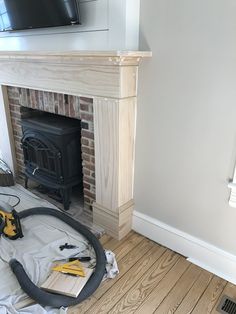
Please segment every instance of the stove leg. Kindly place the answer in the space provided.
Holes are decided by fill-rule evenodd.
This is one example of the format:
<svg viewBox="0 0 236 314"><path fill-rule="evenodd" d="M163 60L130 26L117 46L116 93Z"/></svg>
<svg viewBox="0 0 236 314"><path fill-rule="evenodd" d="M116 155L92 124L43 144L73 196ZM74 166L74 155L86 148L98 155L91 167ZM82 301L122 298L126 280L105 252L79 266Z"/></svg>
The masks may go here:
<svg viewBox="0 0 236 314"><path fill-rule="evenodd" d="M66 210L69 210L70 204L71 202L70 201L72 189L70 188L66 188L68 189L61 189L60 191L62 198L64 209L64 210L68 211Z"/></svg>
<svg viewBox="0 0 236 314"><path fill-rule="evenodd" d="M25 182L24 180L25 189L28 189L28 178L25 174Z"/></svg>

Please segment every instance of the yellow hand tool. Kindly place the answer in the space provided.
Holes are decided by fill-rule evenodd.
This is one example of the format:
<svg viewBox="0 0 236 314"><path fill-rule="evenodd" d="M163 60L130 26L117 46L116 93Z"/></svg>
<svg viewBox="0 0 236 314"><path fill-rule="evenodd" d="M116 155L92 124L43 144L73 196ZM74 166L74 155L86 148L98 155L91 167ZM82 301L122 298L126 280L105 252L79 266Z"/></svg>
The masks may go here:
<svg viewBox="0 0 236 314"><path fill-rule="evenodd" d="M7 203L0 201L0 235L3 234L7 237L12 240L15 240L23 237L23 235L21 227L20 219L17 212L16 211L12 206Z"/></svg>
<svg viewBox="0 0 236 314"><path fill-rule="evenodd" d="M78 260L67 263L58 265L52 268L52 270L60 272L67 274L75 275L78 276L85 277L85 273L83 268L81 264Z"/></svg>

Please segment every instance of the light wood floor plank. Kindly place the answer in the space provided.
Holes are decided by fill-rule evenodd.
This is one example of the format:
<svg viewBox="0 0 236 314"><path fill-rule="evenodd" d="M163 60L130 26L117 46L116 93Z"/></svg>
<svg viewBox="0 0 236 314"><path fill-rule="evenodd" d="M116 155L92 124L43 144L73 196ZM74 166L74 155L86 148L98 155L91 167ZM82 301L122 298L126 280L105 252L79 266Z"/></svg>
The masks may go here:
<svg viewBox="0 0 236 314"><path fill-rule="evenodd" d="M119 261L118 259L119 274L118 276L111 280L107 280L101 284L101 286L94 294L94 296L98 299L102 297L113 285L131 269L135 264L137 262L146 254L147 254L149 250L153 247L153 242L147 239L143 239L143 241L132 250L123 258Z"/></svg>
<svg viewBox="0 0 236 314"><path fill-rule="evenodd" d="M134 313L135 311L142 303L158 284L166 274L175 264L179 258L177 254L169 250L167 250L138 281L136 283L119 301L109 312L109 314L124 313Z"/></svg>
<svg viewBox="0 0 236 314"><path fill-rule="evenodd" d="M151 314L155 311L166 296L186 270L190 266L190 262L187 261L184 257L180 257L180 258L177 262L161 281L156 287L144 301L141 305L135 312L135 314L142 314L146 313Z"/></svg>
<svg viewBox="0 0 236 314"><path fill-rule="evenodd" d="M102 245L104 245L104 244L112 239L110 235L109 237L107 234L104 234L99 240Z"/></svg>
<svg viewBox="0 0 236 314"><path fill-rule="evenodd" d="M147 243L151 243L151 241L145 238L134 232L131 232L126 238L118 242L121 244L117 247L117 240L114 241L111 239L103 245L106 249L110 249L116 254L116 258L118 263L128 254L128 258L125 259L126 269L128 270L127 266L130 264L130 267L135 263L137 258L139 258L144 254L146 249ZM113 279L109 279L103 282L100 286L98 290L89 298L79 305L75 306L68 310L68 314L75 314L79 312L81 314L85 313L97 300L99 296L103 295L115 281L122 276L125 272L119 265L120 275ZM133 255L131 254L132 250L137 247ZM130 263L126 263L129 258ZM139 243L143 242L143 244Z"/></svg>
<svg viewBox="0 0 236 314"><path fill-rule="evenodd" d="M68 309L68 314L82 314L86 313L86 312L91 305L96 303L97 299L93 296L91 296L80 304L72 307Z"/></svg>
<svg viewBox="0 0 236 314"><path fill-rule="evenodd" d="M141 236L142 240L138 245L134 245L134 247L132 251L131 247L129 252L126 256L122 257L122 256L119 252L122 248L123 247L127 247L126 243L122 246L121 246L114 250L115 253L118 253L118 258L117 261L119 266L119 270L120 272L118 276L113 279L107 280L101 283L100 287L97 290L93 295L92 297L91 297L81 304L74 307L73 306L73 311L68 313L69 314L74 314L78 313L82 314L86 312L89 308L93 306L99 298L103 296L115 283L118 280L124 275L125 275L128 270L145 254L153 247L153 242ZM128 239L131 240L133 239Z"/></svg>
<svg viewBox="0 0 236 314"><path fill-rule="evenodd" d="M196 306L191 313L194 314L210 314L215 305L227 282L224 280L214 275L210 283L200 299Z"/></svg>
<svg viewBox="0 0 236 314"><path fill-rule="evenodd" d="M232 284L228 282L220 295L211 313L215 314L219 314L219 313L216 309L221 299L224 295L226 295L231 298L235 300L236 300L236 289L235 285Z"/></svg>
<svg viewBox="0 0 236 314"><path fill-rule="evenodd" d="M156 247L153 243L150 248L147 252L130 270L107 291L105 295L104 295L85 313L89 314L100 313L98 314L109 313L112 308L131 288L145 273L147 273L156 260L160 258L166 250L165 248L161 247Z"/></svg>
<svg viewBox="0 0 236 314"><path fill-rule="evenodd" d="M132 234L128 233L130 234L127 235L120 241L116 239L112 238L103 245L104 249L112 250L113 251L124 244Z"/></svg>
<svg viewBox="0 0 236 314"><path fill-rule="evenodd" d="M226 294L235 299L236 299L236 286L231 284L192 264L183 257L133 232L121 241L114 240L107 237L104 241L104 247L115 252L120 270L120 274L114 279L103 282L95 293L88 299L78 306L71 308L67 314L119 314L123 313L132 314L151 314L156 313L163 314L167 313L184 314L207 314L209 313L218 314L215 309L220 300L222 295ZM176 261L162 277L166 263L162 263L169 253L176 257Z"/></svg>
<svg viewBox="0 0 236 314"><path fill-rule="evenodd" d="M124 244L120 246L115 250L113 250L116 256L117 261L119 261L125 256L135 247L139 244L141 244L139 243L145 239L140 235L136 233L133 233L124 243ZM106 249L106 244L105 247Z"/></svg>
<svg viewBox="0 0 236 314"><path fill-rule="evenodd" d="M193 285L201 273L201 269L197 266L193 265L191 265L186 271L176 284L174 287L156 310L154 313L156 314L173 313L174 313L179 306L186 294L190 289Z"/></svg>
<svg viewBox="0 0 236 314"><path fill-rule="evenodd" d="M204 270L201 273L201 274L192 287L189 291L176 311L175 314L181 314L185 313L186 314L190 314L200 298L203 293L209 284L213 276L212 274Z"/></svg>

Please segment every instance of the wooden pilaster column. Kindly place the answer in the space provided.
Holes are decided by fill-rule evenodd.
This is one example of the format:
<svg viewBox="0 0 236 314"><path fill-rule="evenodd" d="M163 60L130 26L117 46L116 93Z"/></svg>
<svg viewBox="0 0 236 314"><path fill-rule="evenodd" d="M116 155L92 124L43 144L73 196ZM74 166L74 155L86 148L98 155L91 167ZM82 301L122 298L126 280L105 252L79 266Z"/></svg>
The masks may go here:
<svg viewBox="0 0 236 314"><path fill-rule="evenodd" d="M95 120L95 160L96 182L96 202L93 206L93 212L94 222L104 228L106 232L114 237L119 239L126 235L131 229L133 205L133 191L134 159L135 130L136 116L136 97L131 97L126 99L110 99L102 98L94 100Z"/></svg>

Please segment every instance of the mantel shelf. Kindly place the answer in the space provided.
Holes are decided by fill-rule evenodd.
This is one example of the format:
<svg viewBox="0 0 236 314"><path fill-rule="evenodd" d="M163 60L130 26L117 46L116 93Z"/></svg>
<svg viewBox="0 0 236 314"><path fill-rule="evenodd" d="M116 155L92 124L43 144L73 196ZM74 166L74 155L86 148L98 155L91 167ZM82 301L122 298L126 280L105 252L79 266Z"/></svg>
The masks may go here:
<svg viewBox="0 0 236 314"><path fill-rule="evenodd" d="M117 57L115 56L122 57L151 57L153 52L149 51L95 51L89 50L91 51L81 50L76 50L74 51L61 51L57 52L53 51L0 51L0 57L5 56L16 56L14 57L21 56L75 56L82 57L80 56L88 57L92 56L93 57Z"/></svg>
<svg viewBox="0 0 236 314"><path fill-rule="evenodd" d="M82 64L113 65L138 65L141 59L144 58L151 57L152 53L149 51L62 51L58 52L46 51L0 51L0 62L9 61L19 61L28 62L32 61L37 62L43 62L48 63L48 62L68 64L68 63L75 64Z"/></svg>

